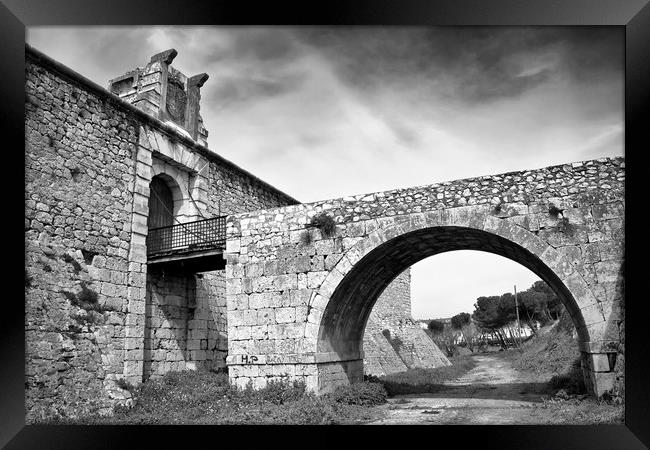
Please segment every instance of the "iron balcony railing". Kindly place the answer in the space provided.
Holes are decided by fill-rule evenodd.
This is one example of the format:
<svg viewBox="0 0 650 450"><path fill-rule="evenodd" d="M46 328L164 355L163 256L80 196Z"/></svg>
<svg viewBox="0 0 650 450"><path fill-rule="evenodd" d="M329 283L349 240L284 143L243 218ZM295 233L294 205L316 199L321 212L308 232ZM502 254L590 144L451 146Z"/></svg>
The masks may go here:
<svg viewBox="0 0 650 450"><path fill-rule="evenodd" d="M226 216L220 216L218 217L163 227L149 229L147 239L147 257L158 256L169 254L186 253L204 250L225 249L226 233Z"/></svg>

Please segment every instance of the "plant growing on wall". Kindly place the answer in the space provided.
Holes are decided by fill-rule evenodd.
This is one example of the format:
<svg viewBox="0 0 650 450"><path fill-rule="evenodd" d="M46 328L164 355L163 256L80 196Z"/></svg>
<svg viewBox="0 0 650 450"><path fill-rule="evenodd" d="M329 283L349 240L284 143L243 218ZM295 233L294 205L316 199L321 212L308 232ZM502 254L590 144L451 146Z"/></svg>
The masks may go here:
<svg viewBox="0 0 650 450"><path fill-rule="evenodd" d="M569 223L569 219L562 214L564 210L559 208L551 203L549 206L549 213L551 216L559 219L557 225L557 230L566 234L571 235L575 232L575 226Z"/></svg>
<svg viewBox="0 0 650 450"><path fill-rule="evenodd" d="M79 324L84 325L90 323L98 324L103 323L103 317L102 313L106 310L98 303L98 294L87 286L85 282L81 282L81 291L77 294L67 291L62 291L62 293L71 303L73 305L83 309L85 313L75 319Z"/></svg>
<svg viewBox="0 0 650 450"><path fill-rule="evenodd" d="M81 265L76 261L73 257L66 253L66 254L61 255L61 259L67 263L71 264L75 273L79 273L82 269Z"/></svg>
<svg viewBox="0 0 650 450"><path fill-rule="evenodd" d="M313 242L313 238L310 233L309 230L306 230L301 236L301 241L304 245L308 245L312 243Z"/></svg>
<svg viewBox="0 0 650 450"><path fill-rule="evenodd" d="M571 235L573 234L575 230L575 226L573 226L570 222L569 224L569 219L565 217L562 217L559 221L557 227L558 231Z"/></svg>
<svg viewBox="0 0 650 450"><path fill-rule="evenodd" d="M558 217L562 215L563 210L551 203L550 205L549 203L549 214L554 217Z"/></svg>
<svg viewBox="0 0 650 450"><path fill-rule="evenodd" d="M330 237L335 234L336 226L334 219L323 212L313 217L310 222L310 226L318 228L321 232L324 237Z"/></svg>
<svg viewBox="0 0 650 450"><path fill-rule="evenodd" d="M323 212L312 217L311 221L307 224L307 228L306 232L302 234L301 238L302 244L308 245L313 242L313 237L310 232L309 228L315 228L319 229L323 237L328 238L334 236L336 229L336 224L333 218L329 216Z"/></svg>

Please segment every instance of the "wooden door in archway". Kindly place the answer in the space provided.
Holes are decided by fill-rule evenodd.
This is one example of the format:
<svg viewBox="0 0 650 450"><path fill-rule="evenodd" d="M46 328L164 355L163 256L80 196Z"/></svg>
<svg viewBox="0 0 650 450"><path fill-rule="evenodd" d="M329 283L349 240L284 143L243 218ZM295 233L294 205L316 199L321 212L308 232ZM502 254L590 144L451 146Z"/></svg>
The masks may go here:
<svg viewBox="0 0 650 450"><path fill-rule="evenodd" d="M173 224L173 196L171 190L164 181L158 177L154 177L151 182L150 188L151 192L149 199L149 207L148 228L150 229L174 225Z"/></svg>

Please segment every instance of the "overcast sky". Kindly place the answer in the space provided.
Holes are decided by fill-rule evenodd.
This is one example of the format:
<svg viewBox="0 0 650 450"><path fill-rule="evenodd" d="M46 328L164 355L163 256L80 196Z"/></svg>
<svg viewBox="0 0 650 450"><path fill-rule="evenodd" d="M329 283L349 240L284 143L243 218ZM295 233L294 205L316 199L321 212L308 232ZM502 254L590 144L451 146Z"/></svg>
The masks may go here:
<svg viewBox="0 0 650 450"><path fill-rule="evenodd" d="M201 110L211 149L303 202L546 166L601 157L623 155L623 30L609 27L317 27L29 27L26 42L104 87L108 80L147 63L151 55L173 47L179 52L172 65L189 76L204 72L211 76L202 89ZM416 318L447 317L461 311L472 312L476 297L527 288L537 278L525 268L498 256L477 252L452 252L423 260L413 268L413 313Z"/></svg>

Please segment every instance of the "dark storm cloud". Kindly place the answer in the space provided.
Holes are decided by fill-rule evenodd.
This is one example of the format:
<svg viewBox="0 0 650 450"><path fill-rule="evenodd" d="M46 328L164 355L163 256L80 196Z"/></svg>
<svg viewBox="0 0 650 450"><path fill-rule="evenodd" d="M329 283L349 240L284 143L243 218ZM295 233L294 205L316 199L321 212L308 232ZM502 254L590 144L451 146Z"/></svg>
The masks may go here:
<svg viewBox="0 0 650 450"><path fill-rule="evenodd" d="M422 142L419 133L413 128L405 123L387 120L385 122L399 142L407 147L411 147Z"/></svg>
<svg viewBox="0 0 650 450"><path fill-rule="evenodd" d="M239 76L227 77L222 77L213 83L217 85L210 93L209 100L217 105L240 103L278 96L288 93L300 88L300 86L305 79L305 75L297 73L277 75L278 74L267 75L272 78L260 78Z"/></svg>
<svg viewBox="0 0 650 450"><path fill-rule="evenodd" d="M230 50L233 57L240 58L252 58L261 61L289 61L297 57L301 54L291 33L271 28L271 29L249 30L237 34Z"/></svg>
<svg viewBox="0 0 650 450"><path fill-rule="evenodd" d="M202 30L206 35L205 43L197 46L198 51L206 62L212 66L212 74L211 87L206 92L209 102L219 106L240 107L255 101L278 96L299 90L307 75L296 63L304 53L294 35L286 29L250 27L224 27L210 40L210 31Z"/></svg>
<svg viewBox="0 0 650 450"><path fill-rule="evenodd" d="M190 29L179 29L178 33L196 36L206 37L195 46L195 54L207 60L216 61L223 63L231 62L244 63L289 63L300 56L301 50L294 36L288 29L264 27L218 27L216 35L210 36L215 29L203 28ZM183 39L182 34L178 38Z"/></svg>
<svg viewBox="0 0 650 450"><path fill-rule="evenodd" d="M119 32L101 33L97 40L85 40L80 35L80 42L87 41L87 51L97 54L100 68L108 70L115 70L116 62L123 61L127 62L124 66L129 67L134 65L126 61L134 61L137 65L142 66L148 62L151 55L149 49L141 43L145 41L148 34L145 30L134 30L124 29Z"/></svg>
<svg viewBox="0 0 650 450"><path fill-rule="evenodd" d="M298 36L333 62L341 79L362 90L380 89L387 86L387 82L417 84L421 89L433 91L437 94L472 103L516 97L544 83L568 77L578 81L592 81L621 76L623 65L623 36L620 30L609 27L564 28L560 27L507 28L501 27L367 28L337 28L304 28L296 31Z"/></svg>
<svg viewBox="0 0 650 450"><path fill-rule="evenodd" d="M143 28L112 27L108 28L87 27L68 29L60 27L32 27L27 30L28 43L35 46L49 55L78 71L103 86L107 85L109 79L114 78L138 66L142 67L147 62L152 54L146 43L149 31Z"/></svg>
<svg viewBox="0 0 650 450"><path fill-rule="evenodd" d="M624 65L624 35L622 29L613 27L589 27L585 29L573 27L565 31L566 38L562 43L567 52L567 57L564 61L566 67L575 79L579 81L589 81L604 77L621 76Z"/></svg>

